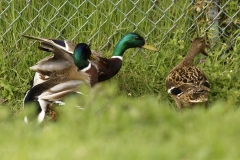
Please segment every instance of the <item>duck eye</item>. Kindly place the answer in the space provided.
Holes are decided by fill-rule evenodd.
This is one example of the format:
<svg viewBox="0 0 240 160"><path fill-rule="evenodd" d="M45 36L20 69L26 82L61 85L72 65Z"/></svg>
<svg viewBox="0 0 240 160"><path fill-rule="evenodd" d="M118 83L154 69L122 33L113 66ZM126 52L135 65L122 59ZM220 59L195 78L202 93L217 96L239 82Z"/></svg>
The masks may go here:
<svg viewBox="0 0 240 160"><path fill-rule="evenodd" d="M135 37L136 40L140 40L141 38L138 36Z"/></svg>

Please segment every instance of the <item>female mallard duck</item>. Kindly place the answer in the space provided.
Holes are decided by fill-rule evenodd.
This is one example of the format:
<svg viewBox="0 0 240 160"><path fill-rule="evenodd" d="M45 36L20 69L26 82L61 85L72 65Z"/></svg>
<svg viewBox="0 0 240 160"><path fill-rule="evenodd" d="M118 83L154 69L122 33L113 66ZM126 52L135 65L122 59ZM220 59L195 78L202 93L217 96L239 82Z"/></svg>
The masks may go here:
<svg viewBox="0 0 240 160"><path fill-rule="evenodd" d="M208 94L210 90L210 85L205 74L198 68L193 65L194 57L200 53L201 53L207 56L208 55L205 51L206 46L205 41L203 38L195 38L191 45L189 50L187 54L181 62L176 66L172 69L166 78L166 84L167 90L170 95L174 100L179 110L181 110L183 106L192 106L193 104L200 103L205 103L205 106L208 107Z"/></svg>
<svg viewBox="0 0 240 160"><path fill-rule="evenodd" d="M130 48L136 48L138 47L147 49L155 51L157 51L158 50L154 47L146 44L144 38L139 35L140 34L134 33L129 33L124 36L118 43L115 48L111 58L107 59L99 56L96 51L92 51L95 57L95 60L90 61L97 66L98 72L98 82L101 82L107 80L111 78L117 74L121 68L122 64L122 58L125 51ZM75 45L73 42L65 40L65 41L53 39L48 39L29 36L25 36L25 37L33 39L35 39L41 42L39 48L40 50L49 51L51 52L51 48L55 46L59 48L62 48L72 53L74 49Z"/></svg>
<svg viewBox="0 0 240 160"><path fill-rule="evenodd" d="M79 84L87 83L87 84L92 86L97 83L98 79L98 74L96 67L90 63L91 52L89 46L83 43L79 43L81 44L76 45L73 55L65 50L61 48L55 47L52 48L52 52L55 54L51 57L48 57L42 60L34 66L30 68L42 75L47 75L47 79L44 81L36 85L36 84L27 92L24 98L24 106L30 102L37 102L38 108L38 122L42 122L45 116L46 108L54 102L60 100L70 93L77 92ZM26 123L28 118L25 118Z"/></svg>

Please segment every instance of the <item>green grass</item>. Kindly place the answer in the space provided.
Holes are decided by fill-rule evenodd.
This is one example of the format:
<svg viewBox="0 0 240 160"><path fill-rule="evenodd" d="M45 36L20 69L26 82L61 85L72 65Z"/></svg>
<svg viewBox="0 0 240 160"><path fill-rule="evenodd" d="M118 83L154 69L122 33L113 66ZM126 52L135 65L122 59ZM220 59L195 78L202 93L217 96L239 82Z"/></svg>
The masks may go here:
<svg viewBox="0 0 240 160"><path fill-rule="evenodd" d="M183 113L175 112L165 101L160 102L154 96L146 96L142 99L130 98L118 94L118 88L115 84L99 84L93 90L81 89L89 97L72 97L68 99L66 103L71 103L71 105L56 108L59 115L58 120L54 123L50 121L46 121L40 125L33 124L27 125L22 122L24 113L20 112L15 118L8 118L7 111L2 108L1 113L1 159L84 159L179 159L194 159L198 160L207 159L238 159L240 155L238 150L239 146L238 140L240 130L238 126L239 122L240 110L232 107L226 102L217 102L212 104L210 110L206 110L200 107L193 110L187 110ZM85 108L81 110L74 107L77 104Z"/></svg>
<svg viewBox="0 0 240 160"><path fill-rule="evenodd" d="M155 7L149 11L152 4L146 1L137 2L137 6L142 12L137 9L131 10L134 5L130 1L112 2L95 0L93 5L89 2L84 3L77 9L71 5L78 6L83 2L74 0L62 6L64 2L52 1L47 4L44 9L38 12L33 8L41 9L45 3L41 1L31 1L31 5L26 8L26 1L14 1L8 4L7 1L1 1L0 12L3 12L0 19L1 24L0 31L0 48L2 52L0 56L0 102L1 148L0 159L57 159L107 159L224 159L238 159L240 156L238 151L239 145L238 123L239 119L240 91L239 66L240 53L239 38L234 42L232 50L222 55L228 42L239 33L239 28L230 32L229 36L219 40L218 44L208 52L209 56L203 64L198 63L203 56L197 57L196 63L205 73L209 79L211 85L210 100L210 109L206 111L201 107L191 110L187 110L181 114L175 111L175 105L166 91L165 78L172 67L178 63L186 53L193 38L204 35L207 39L211 39L211 33L206 29L208 22L204 21L206 17L202 15L196 21L192 22L199 14L186 2L177 1L173 6L166 10L173 1L155 2L157 6L166 12L161 12ZM57 122L47 121L40 125L27 125L22 122L24 114L22 104L24 93L29 87L29 81L34 73L28 68L49 54L37 51L38 44L21 37L22 34L53 38L72 39L76 42L89 42L92 49L101 50L104 57L110 57L113 51L114 46L124 34L133 31L137 32L147 39L148 43L156 46L160 51L155 53L150 51L135 49L128 50L124 55L124 60L122 70L111 80L100 84L91 90L82 89L88 96L70 98L67 106L56 108L59 116ZM236 5L229 4L227 10L230 16L236 12ZM74 107L77 102L86 109L80 111ZM238 17L236 16L233 23L239 23ZM183 17L177 20L184 13ZM190 27L193 22L194 26ZM157 22L162 17L161 21Z"/></svg>

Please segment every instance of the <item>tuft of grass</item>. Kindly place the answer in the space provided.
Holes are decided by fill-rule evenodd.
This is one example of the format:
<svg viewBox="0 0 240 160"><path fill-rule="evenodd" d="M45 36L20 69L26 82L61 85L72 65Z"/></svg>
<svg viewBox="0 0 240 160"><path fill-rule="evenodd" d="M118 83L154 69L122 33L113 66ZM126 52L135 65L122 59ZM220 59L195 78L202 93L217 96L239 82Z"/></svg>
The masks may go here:
<svg viewBox="0 0 240 160"><path fill-rule="evenodd" d="M54 122L50 121L45 121L39 125L32 123L27 125L23 123L23 118L24 114L21 112L14 118L10 118L5 108L0 108L1 126L1 144L1 149L0 154L3 159L52 159L56 158L60 159L162 159L236 159L240 156L238 149L240 144L235 142L240 138L238 134L240 130L238 126L240 111L228 106L227 102L219 101L211 105L210 109L206 110L200 107L193 110L186 110L184 113L174 112L168 104L164 102L159 103L155 97L149 96L140 99L134 98L128 98L118 94L118 87L113 83L111 84L99 84L92 89L84 88L80 89L86 96L75 97L73 96L66 99L66 106L56 108L56 111L59 115L58 120ZM84 109L76 109L77 105Z"/></svg>

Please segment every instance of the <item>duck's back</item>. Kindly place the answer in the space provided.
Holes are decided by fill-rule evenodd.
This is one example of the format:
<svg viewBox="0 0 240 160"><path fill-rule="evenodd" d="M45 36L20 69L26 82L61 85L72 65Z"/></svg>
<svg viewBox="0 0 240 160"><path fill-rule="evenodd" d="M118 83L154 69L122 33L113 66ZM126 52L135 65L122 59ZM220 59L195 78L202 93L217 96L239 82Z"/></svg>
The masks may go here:
<svg viewBox="0 0 240 160"><path fill-rule="evenodd" d="M201 83L205 81L207 81L207 77L205 75L199 68L195 66L187 67L184 66L184 67L173 69L166 78L166 85L167 89L168 89L174 86L177 87L181 85L186 84L186 83L199 85Z"/></svg>
<svg viewBox="0 0 240 160"><path fill-rule="evenodd" d="M166 80L166 85L168 92L175 101L180 104L185 105L187 106L195 103L199 103L208 101L208 93L210 90L210 85L204 73L198 68L194 66L190 66L192 67L187 67L177 68L171 71L167 77Z"/></svg>

